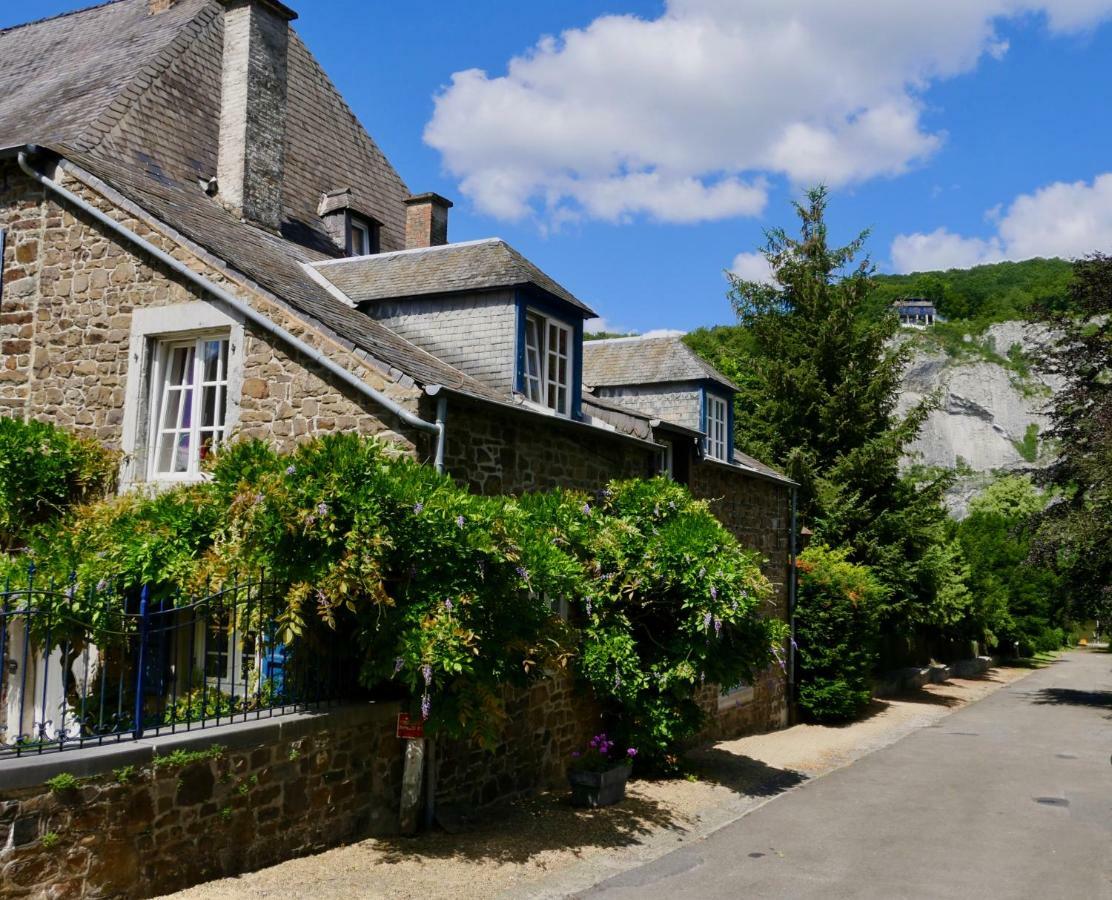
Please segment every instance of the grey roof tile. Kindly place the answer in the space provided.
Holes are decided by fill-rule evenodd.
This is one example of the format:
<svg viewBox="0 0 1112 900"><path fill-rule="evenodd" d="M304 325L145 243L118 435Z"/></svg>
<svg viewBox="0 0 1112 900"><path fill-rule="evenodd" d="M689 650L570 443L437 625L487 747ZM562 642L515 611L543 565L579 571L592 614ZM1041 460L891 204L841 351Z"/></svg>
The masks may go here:
<svg viewBox="0 0 1112 900"><path fill-rule="evenodd" d="M493 239L318 263L316 269L356 304L392 299L462 291L532 285L570 304L587 316L597 314L501 239Z"/></svg>
<svg viewBox="0 0 1112 900"><path fill-rule="evenodd" d="M736 386L686 345L680 336L641 337L588 341L584 344L583 382L591 387L624 386L710 380L734 390Z"/></svg>

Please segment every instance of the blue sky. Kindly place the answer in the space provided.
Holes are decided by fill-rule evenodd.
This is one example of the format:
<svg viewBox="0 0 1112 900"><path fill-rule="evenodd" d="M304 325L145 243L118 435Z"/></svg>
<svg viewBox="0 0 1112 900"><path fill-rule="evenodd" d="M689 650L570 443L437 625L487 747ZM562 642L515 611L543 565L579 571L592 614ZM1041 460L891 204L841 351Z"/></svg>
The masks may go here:
<svg viewBox="0 0 1112 900"><path fill-rule="evenodd" d="M834 190L831 218L836 237L870 228L870 250L882 271L909 270L1042 255L1076 256L1097 249L1112 250L1112 174L1112 82L1112 0L935 0L926 8L883 0L698 0L526 3L495 0L386 4L352 0L291 0L302 16L295 25L414 192L435 190L453 199L452 240L503 236L603 315L612 328L686 328L731 321L723 270L760 246L764 227L793 224L790 202L807 184L826 179ZM70 0L33 0L0 9L0 27L88 5ZM761 276L759 260L744 257L737 263L747 275Z"/></svg>

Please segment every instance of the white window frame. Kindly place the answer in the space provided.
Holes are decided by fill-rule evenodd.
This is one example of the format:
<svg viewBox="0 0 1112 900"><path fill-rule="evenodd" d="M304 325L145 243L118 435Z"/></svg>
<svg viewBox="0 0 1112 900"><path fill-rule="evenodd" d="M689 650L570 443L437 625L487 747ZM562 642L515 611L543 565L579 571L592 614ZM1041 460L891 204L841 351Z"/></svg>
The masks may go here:
<svg viewBox="0 0 1112 900"><path fill-rule="evenodd" d="M724 462L729 462L728 456L729 450L729 405L726 400L708 391L705 395L705 418L706 424L705 447L708 458Z"/></svg>
<svg viewBox="0 0 1112 900"><path fill-rule="evenodd" d="M207 433L217 435L212 446L217 446L227 439L227 419L231 338L228 331L217 331L181 339L173 336L158 340L154 349L150 380L148 455L147 470L151 481L176 481L199 478L201 472L201 446ZM166 439L176 443L182 434L189 434L188 457L184 471L159 472L159 462ZM187 387L170 385L168 378L171 362L177 350L192 350L191 372ZM177 427L167 429L163 412L172 393L184 393L188 390L190 397L188 416L189 426L182 427L187 412L185 403L179 402ZM216 379L205 381L205 347L215 342L226 345L223 353L218 355ZM213 426L205 426L202 421L205 388L216 388L216 401Z"/></svg>
<svg viewBox="0 0 1112 900"><path fill-rule="evenodd" d="M527 399L564 417L570 417L574 406L573 399L576 353L575 330L572 326L531 309L527 309L524 332L524 358L522 376L522 389ZM561 381L558 370L563 361L566 379ZM559 341L561 337L565 338L566 353L560 352Z"/></svg>
<svg viewBox="0 0 1112 900"><path fill-rule="evenodd" d="M370 255L372 252L372 241L373 237L371 227L367 222L353 218L350 221L350 232L351 256L356 257ZM357 249L356 244L357 235L361 235L361 239L362 247Z"/></svg>
<svg viewBox="0 0 1112 900"><path fill-rule="evenodd" d="M204 480L201 472L157 479L151 477L150 456L152 448L150 437L153 420L151 404L154 361L159 340L185 340L224 331L229 337L227 407L224 424L226 437L233 433L239 420L245 357L245 336L243 322L215 305L202 300L166 306L134 309L132 316L122 434L123 459L121 464L120 481L122 490L130 490L148 483L158 485Z"/></svg>
<svg viewBox="0 0 1112 900"><path fill-rule="evenodd" d="M249 663L253 670L246 680L246 694L250 695L255 689L260 664L258 634L255 638L255 646L248 651L244 639L247 633L237 619L235 629L231 628L230 611L226 611L227 621L222 623L214 630L208 617L197 620L194 642L194 665L207 687L238 698L244 696L244 675L245 663ZM211 643L215 640L220 640L221 636L226 643L222 652L224 659L223 671L216 675L210 675L207 664L210 653L220 655L222 651ZM237 611L237 615L243 616L243 611Z"/></svg>

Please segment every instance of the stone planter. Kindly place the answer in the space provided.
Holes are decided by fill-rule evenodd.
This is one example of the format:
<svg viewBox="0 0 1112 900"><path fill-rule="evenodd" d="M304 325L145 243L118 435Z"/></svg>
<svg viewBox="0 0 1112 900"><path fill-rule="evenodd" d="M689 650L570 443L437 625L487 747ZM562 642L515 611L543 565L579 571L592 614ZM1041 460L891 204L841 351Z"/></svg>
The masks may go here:
<svg viewBox="0 0 1112 900"><path fill-rule="evenodd" d="M568 770L567 777L572 790L572 804L578 807L593 808L615 804L625 798L626 786L632 767L625 762L603 772L594 772L578 770Z"/></svg>

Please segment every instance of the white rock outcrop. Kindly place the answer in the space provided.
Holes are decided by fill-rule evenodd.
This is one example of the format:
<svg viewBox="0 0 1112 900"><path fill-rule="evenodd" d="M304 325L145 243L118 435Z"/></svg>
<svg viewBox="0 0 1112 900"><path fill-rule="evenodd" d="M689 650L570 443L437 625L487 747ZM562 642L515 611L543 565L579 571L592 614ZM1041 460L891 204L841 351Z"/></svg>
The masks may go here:
<svg viewBox="0 0 1112 900"><path fill-rule="evenodd" d="M931 413L916 441L908 448L907 462L950 468L967 467L976 472L1030 469L1033 464L1020 451L1033 424L1041 435L1049 425L1046 410L1055 385L1048 379L1033 373L1025 378L1000 364L982 359L954 359L942 353L919 352L905 373L899 408L904 412L931 395L939 397L939 408ZM1046 331L1018 322L1009 322L991 326L984 339L997 354L1006 358L1013 345L1028 353L1046 339Z"/></svg>

